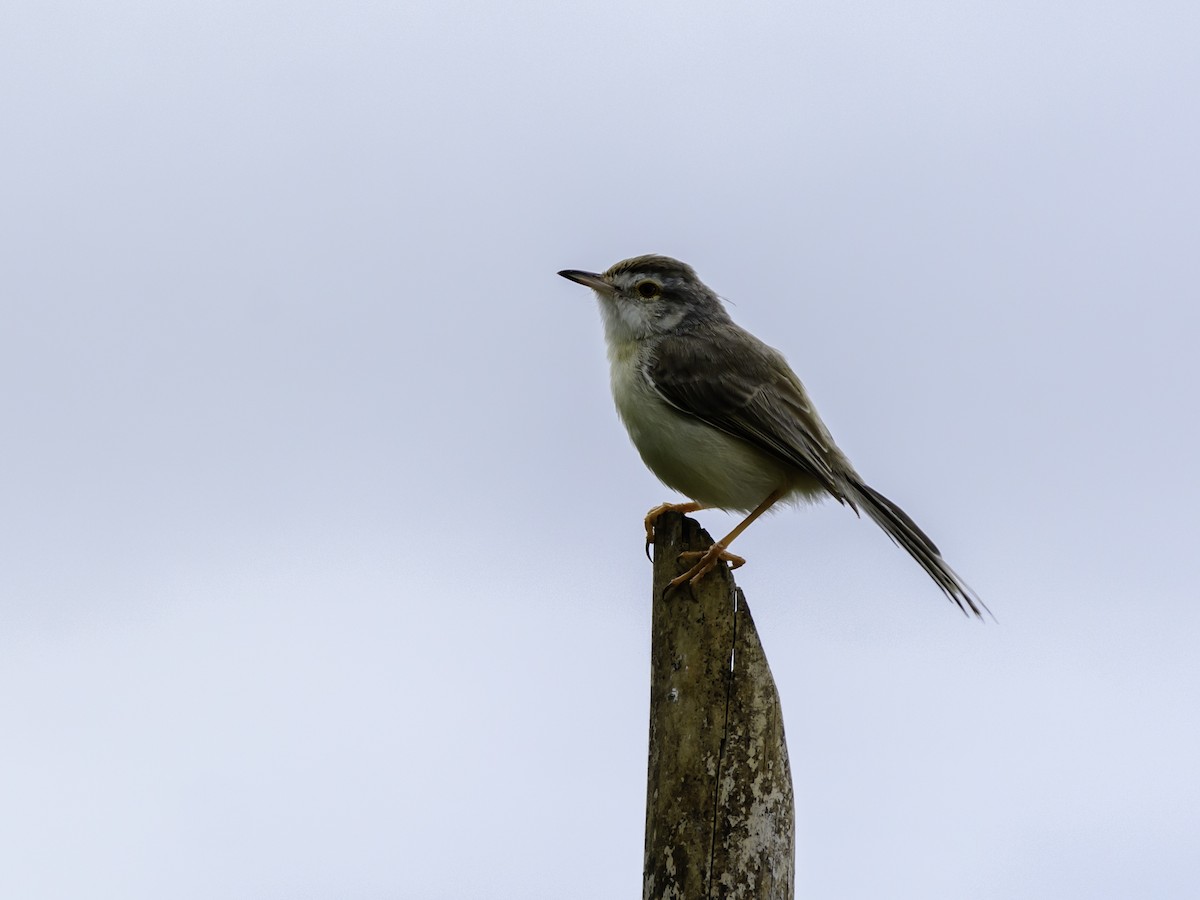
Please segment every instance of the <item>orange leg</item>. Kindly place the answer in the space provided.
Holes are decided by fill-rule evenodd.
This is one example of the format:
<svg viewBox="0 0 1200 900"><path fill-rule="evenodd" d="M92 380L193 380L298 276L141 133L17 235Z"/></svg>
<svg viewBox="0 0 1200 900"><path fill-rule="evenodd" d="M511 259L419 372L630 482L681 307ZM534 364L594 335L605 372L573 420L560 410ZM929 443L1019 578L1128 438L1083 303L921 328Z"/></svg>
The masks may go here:
<svg viewBox="0 0 1200 900"><path fill-rule="evenodd" d="M694 585L697 581L714 568L719 561L728 561L734 569L744 564L744 559L727 552L728 545L735 539L754 521L764 513L783 496L783 491L778 489L773 492L724 538L716 542L705 551L689 551L681 554L680 559L697 559L696 564L686 572L669 582L668 591L687 582Z"/></svg>
<svg viewBox="0 0 1200 900"><path fill-rule="evenodd" d="M666 512L673 512L688 513L697 511L705 508L702 504L694 502L680 504L664 503L652 509L647 513L644 521L646 530L646 556L650 558L649 548L654 541L654 526L657 519Z"/></svg>

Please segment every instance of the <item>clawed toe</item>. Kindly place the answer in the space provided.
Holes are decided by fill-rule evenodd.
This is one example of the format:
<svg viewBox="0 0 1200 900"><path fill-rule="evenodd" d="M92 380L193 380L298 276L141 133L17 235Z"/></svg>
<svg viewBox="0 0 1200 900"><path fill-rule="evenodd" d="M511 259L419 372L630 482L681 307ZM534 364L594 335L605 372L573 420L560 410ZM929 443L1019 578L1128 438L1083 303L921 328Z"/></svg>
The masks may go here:
<svg viewBox="0 0 1200 900"><path fill-rule="evenodd" d="M700 504L693 502L682 504L662 503L649 511L646 515L644 521L646 531L645 542L645 551L647 558L651 560L650 547L654 542L655 524L658 518L666 512L673 512L688 513L697 511L703 508Z"/></svg>
<svg viewBox="0 0 1200 900"><path fill-rule="evenodd" d="M720 543L716 543L705 551L685 551L679 555L679 561L694 559L698 560L692 567L669 583L668 590L675 589L686 582L694 586L704 576L714 569L719 562L728 562L731 569L736 569L745 564L745 559L729 552Z"/></svg>

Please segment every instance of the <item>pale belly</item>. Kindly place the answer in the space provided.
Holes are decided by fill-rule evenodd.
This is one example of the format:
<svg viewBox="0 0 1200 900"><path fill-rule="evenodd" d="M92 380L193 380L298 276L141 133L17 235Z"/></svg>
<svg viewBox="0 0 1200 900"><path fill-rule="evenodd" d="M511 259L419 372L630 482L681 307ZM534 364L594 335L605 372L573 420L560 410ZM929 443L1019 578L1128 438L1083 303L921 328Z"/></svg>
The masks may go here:
<svg viewBox="0 0 1200 900"><path fill-rule="evenodd" d="M820 486L798 470L742 441L677 411L658 396L636 371L618 372L614 366L613 390L618 412L645 464L664 484L704 506L747 512L755 508L773 491L783 490L790 500L821 494Z"/></svg>

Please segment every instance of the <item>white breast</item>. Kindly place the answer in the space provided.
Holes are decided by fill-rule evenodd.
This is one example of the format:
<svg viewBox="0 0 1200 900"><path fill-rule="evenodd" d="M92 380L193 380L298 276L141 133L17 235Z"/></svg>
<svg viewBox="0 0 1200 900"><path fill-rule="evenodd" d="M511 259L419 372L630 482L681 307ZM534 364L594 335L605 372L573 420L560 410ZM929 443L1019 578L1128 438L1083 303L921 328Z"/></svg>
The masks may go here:
<svg viewBox="0 0 1200 900"><path fill-rule="evenodd" d="M758 505L774 490L791 488L795 479L795 470L752 446L675 409L658 395L642 373L636 346L628 346L610 355L612 391L618 412L645 464L667 486L706 506L747 512Z"/></svg>

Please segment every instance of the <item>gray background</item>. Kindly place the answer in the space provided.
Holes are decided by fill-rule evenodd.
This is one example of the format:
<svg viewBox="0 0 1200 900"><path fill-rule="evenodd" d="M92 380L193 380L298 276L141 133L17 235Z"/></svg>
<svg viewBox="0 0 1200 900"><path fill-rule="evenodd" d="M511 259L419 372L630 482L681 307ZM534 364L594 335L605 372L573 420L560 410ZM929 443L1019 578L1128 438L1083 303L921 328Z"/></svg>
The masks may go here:
<svg viewBox="0 0 1200 900"><path fill-rule="evenodd" d="M967 622L877 529L834 505L785 512L755 525L736 545L750 563L740 572L780 685L796 781L802 898L1190 898L1200 893L1196 436L1200 6L1151 2L571 3L5 3L0 10L0 416L0 848L0 895L15 898L613 898L640 892L648 668L649 567L641 553L641 515L669 495L641 465L613 413L595 300L553 274L655 250L689 260L743 324L786 352L858 470L915 516L998 615L998 626ZM708 512L700 520L722 534L733 518Z"/></svg>

